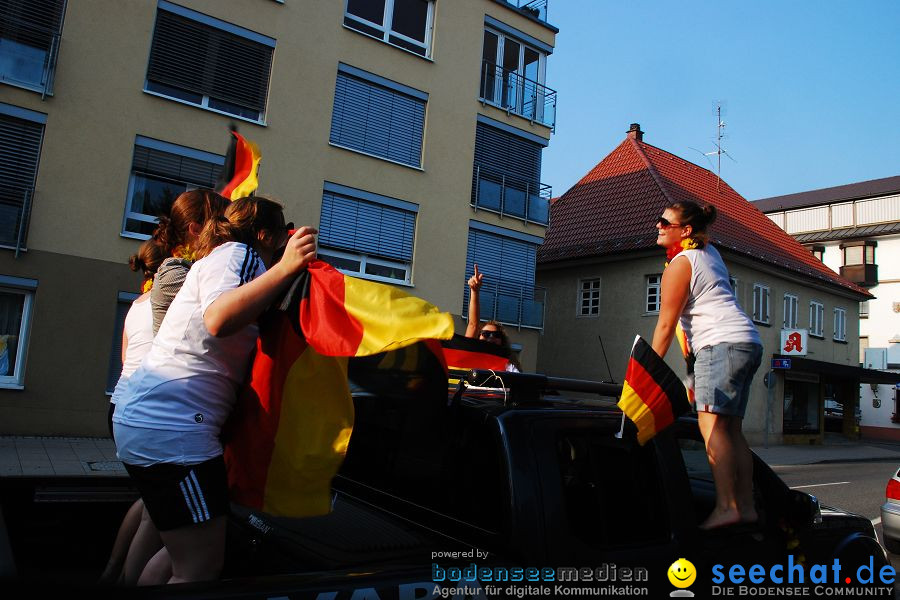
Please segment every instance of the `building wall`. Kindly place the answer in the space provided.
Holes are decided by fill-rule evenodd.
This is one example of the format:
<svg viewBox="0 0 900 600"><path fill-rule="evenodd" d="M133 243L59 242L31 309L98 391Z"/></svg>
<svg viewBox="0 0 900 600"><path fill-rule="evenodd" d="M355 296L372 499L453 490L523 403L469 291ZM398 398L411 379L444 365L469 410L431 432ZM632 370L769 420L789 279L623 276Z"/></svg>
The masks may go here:
<svg viewBox="0 0 900 600"><path fill-rule="evenodd" d="M259 191L282 200L288 221L318 225L325 181L419 204L411 292L458 316L462 310L468 228L470 218L543 237L544 227L470 208L476 117L480 113L546 139L551 129L478 102L484 15L490 15L552 46L554 32L490 0L436 2L432 59L425 59L342 26L344 2L224 3L211 0L179 0L178 4L276 39L264 127L143 92L156 12L156 2L68 2L53 95L42 101L40 94L0 84L0 102L47 114L26 252L16 259L11 251L0 250L0 274L38 280L23 390L0 389L0 433L64 435L104 435L106 373L112 341L117 291L137 291L140 282L125 264L140 242L120 235L136 134L220 155L225 153L230 121L263 149ZM422 169L412 168L329 145L331 117L339 61L428 93ZM535 366L537 331L511 331L512 340L523 345L522 360L526 368Z"/></svg>
<svg viewBox="0 0 900 600"><path fill-rule="evenodd" d="M635 334L651 341L659 313L646 312L646 276L662 272L664 257L662 251L602 262L595 261L562 268L543 265L538 269L538 283L548 288L548 316L538 358L537 370L550 375L599 380L609 378L598 337L602 337L612 376L616 382L622 383ZM784 272L762 271L751 260L723 253L731 275L737 280L737 299L745 312L752 313L754 282L768 285L770 289L770 326L757 325L764 347L763 362L752 383L752 395L744 423L745 434L753 444L765 441L766 407L770 405L769 392L764 382L764 375L769 369L772 356L781 354L782 298L786 292L799 296L799 328L808 327L808 305L812 298L825 304L825 334L823 339L810 338L807 359L855 366L859 342L850 334L846 343L834 342L830 316L835 306L847 308L847 332L853 332L857 326L856 302L832 291L800 283ZM576 317L576 302L579 279L601 278L600 316L595 317ZM769 420L770 443L781 441L784 374L775 372ZM665 357L668 364L681 376L685 374L684 361L674 343Z"/></svg>
<svg viewBox="0 0 900 600"><path fill-rule="evenodd" d="M900 423L895 422L891 419L898 409L896 395L899 391L894 386L883 384L874 386L865 383L860 385L860 400L861 412L860 427L862 436L871 439L881 439L900 442Z"/></svg>

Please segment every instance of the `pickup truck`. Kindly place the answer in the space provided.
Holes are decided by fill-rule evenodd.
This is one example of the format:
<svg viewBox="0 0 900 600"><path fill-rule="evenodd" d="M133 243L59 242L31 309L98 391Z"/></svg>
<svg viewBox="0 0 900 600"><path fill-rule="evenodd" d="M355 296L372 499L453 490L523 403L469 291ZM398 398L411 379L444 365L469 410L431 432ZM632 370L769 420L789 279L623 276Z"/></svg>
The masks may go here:
<svg viewBox="0 0 900 600"><path fill-rule="evenodd" d="M355 393L356 425L341 473L334 481L334 510L327 516L303 519L276 518L235 506L228 533L226 568L222 581L126 590L104 590L115 597L304 598L327 600L521 597L661 596L677 590L668 574L675 560L686 557L695 569L696 580L688 589L699 597L738 593L721 590L739 579L728 579L716 590L714 573L747 573L753 564L771 575L773 566L805 570L807 586L813 565L827 565L829 575L836 558L855 586L858 566L869 566L877 576L887 561L868 518L820 506L814 496L788 488L765 463L754 456L754 484L760 524L704 533L697 526L711 509L716 495L695 416L684 416L641 447L629 422L621 435L622 413L614 406L622 385L551 378L537 375L472 371L463 376L472 386L435 402L423 399L421 392ZM4 507L13 554L44 539L45 554L25 558L25 569L0 585L32 594L42 588L71 594L80 588L96 597L104 592L70 576L78 569L99 572L104 564L79 565L77 553L60 569L48 564L53 529L33 524L19 502ZM126 498L118 497L102 510L92 505L88 518L118 523ZM58 540L66 538L69 523L59 517L54 523ZM91 543L90 538L69 541L74 549ZM100 529L81 522L80 536ZM57 494L72 506L78 496Z"/></svg>

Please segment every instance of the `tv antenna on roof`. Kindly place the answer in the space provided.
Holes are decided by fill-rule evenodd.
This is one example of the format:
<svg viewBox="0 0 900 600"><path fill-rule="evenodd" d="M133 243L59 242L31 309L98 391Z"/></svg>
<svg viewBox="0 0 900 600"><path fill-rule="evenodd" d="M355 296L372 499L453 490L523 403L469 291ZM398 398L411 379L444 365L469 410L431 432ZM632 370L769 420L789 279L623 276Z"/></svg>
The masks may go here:
<svg viewBox="0 0 900 600"><path fill-rule="evenodd" d="M714 143L716 150L709 152L703 152L695 148L690 148L704 155L712 168L713 165L709 157L713 155L717 155L717 164L715 165L717 177L717 191L720 191L721 175L721 158L723 154L733 161L737 162L722 146L722 140L726 138L724 131L726 124L722 118L724 113L727 109L727 103L721 100L713 102L713 113L715 114L717 123L716 130L716 135Z"/></svg>

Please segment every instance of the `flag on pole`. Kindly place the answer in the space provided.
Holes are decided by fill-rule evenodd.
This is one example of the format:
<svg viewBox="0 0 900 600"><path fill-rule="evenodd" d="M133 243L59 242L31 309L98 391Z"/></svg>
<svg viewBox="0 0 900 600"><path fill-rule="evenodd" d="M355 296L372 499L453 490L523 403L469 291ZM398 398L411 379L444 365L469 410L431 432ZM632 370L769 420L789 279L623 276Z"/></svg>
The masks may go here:
<svg viewBox="0 0 900 600"><path fill-rule="evenodd" d="M353 427L354 407L348 383L348 357L365 356L408 347L426 338L450 338L453 334L452 316L421 300L389 286L345 276L328 264L316 260L300 275L279 309L267 312L260 320L260 333L250 381L239 396L235 411L226 432L225 455L232 501L277 516L302 517L327 514L331 508L331 481L344 460ZM428 342L422 352L440 350L435 342Z"/></svg>
<svg viewBox="0 0 900 600"><path fill-rule="evenodd" d="M629 419L634 422L638 430L638 442L643 445L660 431L671 424L681 415L689 411L690 407L684 386L678 377L664 361L641 336L636 336L628 366L618 406Z"/></svg>
<svg viewBox="0 0 900 600"><path fill-rule="evenodd" d="M216 191L229 200L233 200L252 195L258 187L258 171L261 155L259 147L239 134L233 128L231 132L232 138L227 152L223 170L216 185Z"/></svg>

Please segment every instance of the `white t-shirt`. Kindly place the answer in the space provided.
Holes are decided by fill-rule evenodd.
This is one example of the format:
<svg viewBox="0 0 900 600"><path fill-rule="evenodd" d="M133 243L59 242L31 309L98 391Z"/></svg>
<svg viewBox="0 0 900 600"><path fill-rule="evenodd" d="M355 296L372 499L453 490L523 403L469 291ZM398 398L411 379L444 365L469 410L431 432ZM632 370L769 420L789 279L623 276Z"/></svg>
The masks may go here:
<svg viewBox="0 0 900 600"><path fill-rule="evenodd" d="M752 321L739 306L730 284L728 271L718 251L711 245L707 244L704 248L683 250L673 260L685 259L691 262L690 296L680 318L681 325L694 353L705 347L723 343L740 343L744 342L761 344L758 332Z"/></svg>
<svg viewBox="0 0 900 600"><path fill-rule="evenodd" d="M209 333L203 320L204 311L223 293L251 281L266 271L265 266L255 251L241 243L229 242L218 247L193 265L181 289L172 302L149 352L127 383L127 387L118 402L112 421L129 429L121 441L116 427L119 458L130 464L144 465L159 462L179 462L216 457L223 452L217 436L235 401L237 386L245 379L249 359L257 339L258 327L252 323L231 336L216 338ZM159 442L164 435L154 437L151 431L167 432L170 439L176 431L183 435L199 434L198 443L187 443L192 447L204 447L203 456L185 457L179 449Z"/></svg>
<svg viewBox="0 0 900 600"><path fill-rule="evenodd" d="M127 345L125 351L125 358L120 376L110 400L114 405L123 392L126 383L131 374L137 369L152 346L153 339L151 302L148 295L144 300L139 302L135 301L128 310L124 323L124 329L127 340Z"/></svg>

